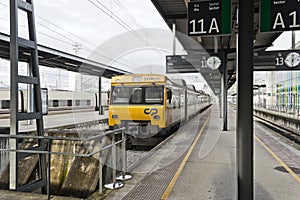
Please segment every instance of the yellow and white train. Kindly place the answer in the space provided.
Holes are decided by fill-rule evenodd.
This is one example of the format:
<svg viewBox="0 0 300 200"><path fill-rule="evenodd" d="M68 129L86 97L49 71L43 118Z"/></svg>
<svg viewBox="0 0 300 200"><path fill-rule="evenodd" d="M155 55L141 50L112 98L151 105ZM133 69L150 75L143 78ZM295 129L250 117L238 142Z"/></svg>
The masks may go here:
<svg viewBox="0 0 300 200"><path fill-rule="evenodd" d="M147 145L146 139L162 136L175 127L178 127L180 123L185 122L205 108L211 105L211 101L210 96L201 91L196 91L193 85L187 86L184 80L169 80L165 75L143 74L129 74L131 75L114 76L111 81L111 85L108 122L111 129L121 127L126 127L127 133L137 142L133 145Z"/></svg>

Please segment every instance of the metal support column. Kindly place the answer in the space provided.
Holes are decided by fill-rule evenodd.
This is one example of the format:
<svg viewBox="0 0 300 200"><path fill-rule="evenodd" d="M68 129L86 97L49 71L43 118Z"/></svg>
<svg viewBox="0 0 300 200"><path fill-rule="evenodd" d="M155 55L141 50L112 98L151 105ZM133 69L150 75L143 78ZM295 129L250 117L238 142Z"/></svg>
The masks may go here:
<svg viewBox="0 0 300 200"><path fill-rule="evenodd" d="M11 64L10 75L10 104L10 135L12 136L17 135L18 131L18 123L17 119L18 111L18 86L17 82L18 72L18 58L19 56L17 39L18 41L18 24L17 1L11 0L10 3L10 60ZM13 190L17 190L17 173L18 175L17 166L17 153L12 151L9 153L10 161L10 166L9 189ZM9 146L10 150L17 149L17 139L9 139Z"/></svg>
<svg viewBox="0 0 300 200"><path fill-rule="evenodd" d="M239 1L238 22L238 77L237 96L238 100L237 109L237 128L236 132L237 140L237 162L238 172L237 176L238 186L238 200L252 200L254 195L253 194L253 45L254 33L253 29L254 15L254 1L250 0L245 1Z"/></svg>
<svg viewBox="0 0 300 200"><path fill-rule="evenodd" d="M173 39L173 55L176 55L176 25L174 21L172 25Z"/></svg>
<svg viewBox="0 0 300 200"><path fill-rule="evenodd" d="M98 102L99 108L99 115L103 115L102 99L102 79L100 75L99 77L99 87L98 91L99 97L99 104Z"/></svg>
<svg viewBox="0 0 300 200"><path fill-rule="evenodd" d="M222 77L223 83L223 95L222 93L223 97L223 131L227 131L228 130L227 127L227 90L228 86L227 75L227 54L225 53L223 53L223 62L224 60L223 67L223 75L222 73L223 79Z"/></svg>
<svg viewBox="0 0 300 200"><path fill-rule="evenodd" d="M224 83L223 85L224 81L224 77L222 72L220 82L221 89L220 87L220 96L219 100L220 104L220 118L223 118L224 114L223 112L224 112L223 106L224 100L223 102L223 97L224 91L223 93L224 89Z"/></svg>

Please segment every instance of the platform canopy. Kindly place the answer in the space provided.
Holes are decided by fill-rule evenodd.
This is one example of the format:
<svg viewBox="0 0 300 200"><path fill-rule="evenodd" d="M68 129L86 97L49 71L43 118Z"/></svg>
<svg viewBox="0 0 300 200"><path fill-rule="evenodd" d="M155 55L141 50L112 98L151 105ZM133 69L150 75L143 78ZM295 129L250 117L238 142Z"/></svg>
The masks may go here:
<svg viewBox="0 0 300 200"><path fill-rule="evenodd" d="M192 38L200 44L205 50L215 52L216 48L218 53L222 50L228 53L228 63L227 67L228 71L228 89L235 83L236 79L236 67L235 65L237 37L238 27L237 20L238 0L232 0L232 5L231 12L232 10L231 21L231 34L222 36L212 36L193 36ZM154 5L172 31L173 22L174 24L175 22L176 30L177 31L187 35L187 16L188 2L191 0L152 0ZM273 44L274 40L283 32L261 33L259 31L259 12L260 0L254 0L255 4L254 15L254 24L253 28L254 34L253 38L254 46L254 51L266 51L264 50ZM220 80L221 76L218 70L217 71L201 72L202 75L215 94L219 94L221 86ZM193 53L200 50L195 47L194 43L186 43L179 35L178 39L181 43L185 50L189 53ZM217 45L215 44L215 40L217 40Z"/></svg>
<svg viewBox="0 0 300 200"><path fill-rule="evenodd" d="M40 65L55 68L65 69L69 71L77 72L83 74L91 75L96 76L102 76L107 78L111 78L113 76L127 74L130 72L104 64L94 61L63 52L55 49L40 45L38 45L38 49L39 63ZM4 34L0 32L0 58L7 59L9 60L9 53L10 55L9 47L9 43L10 39L9 35ZM19 48L19 60L24 62L28 62L29 58L29 54L28 50L24 48Z"/></svg>

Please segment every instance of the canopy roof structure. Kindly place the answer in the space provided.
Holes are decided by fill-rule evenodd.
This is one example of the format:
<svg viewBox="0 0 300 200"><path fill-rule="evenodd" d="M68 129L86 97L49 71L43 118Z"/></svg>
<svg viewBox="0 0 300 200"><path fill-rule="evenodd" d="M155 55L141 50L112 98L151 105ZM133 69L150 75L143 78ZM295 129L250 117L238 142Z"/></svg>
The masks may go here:
<svg viewBox="0 0 300 200"><path fill-rule="evenodd" d="M70 54L54 49L45 46L39 45L38 46L39 64L45 66L54 68L67 69L65 70L96 76L102 76L107 78L111 78L113 76L127 74L130 72L124 70L115 68L111 66L94 61L83 58ZM10 39L9 35L4 34L0 32L0 57L4 59L9 59L10 51L9 52ZM19 60L24 62L28 62L30 53L29 55L28 49L20 48L19 51Z"/></svg>
<svg viewBox="0 0 300 200"><path fill-rule="evenodd" d="M222 51L227 53L228 89L235 83L236 79L236 51L238 27L237 17L238 9L238 0L232 0L232 5L231 12L232 10L231 21L231 34L220 36L193 36L192 38L200 44L206 51L211 52L218 52ZM187 26L188 28L187 20L188 4L189 0L151 0L156 8L171 30L174 23L177 31L187 35ZM254 48L254 52L261 51L266 51L264 50L273 44L274 40L283 32L261 33L259 30L259 0L254 0L255 5L254 14L253 36ZM219 94L221 87L221 81L220 83L221 76L219 70L208 70L201 72L202 75L215 94ZM186 51L190 54L192 54L198 51L203 51L203 49L200 49L194 45L196 43L189 43L185 40L181 40L181 37L178 35L177 39L179 40Z"/></svg>

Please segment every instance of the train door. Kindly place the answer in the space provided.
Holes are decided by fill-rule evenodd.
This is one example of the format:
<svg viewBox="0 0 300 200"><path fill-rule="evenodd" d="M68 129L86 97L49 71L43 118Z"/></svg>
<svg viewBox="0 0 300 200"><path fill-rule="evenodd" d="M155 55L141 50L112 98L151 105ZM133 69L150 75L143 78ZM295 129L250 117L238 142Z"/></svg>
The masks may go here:
<svg viewBox="0 0 300 200"><path fill-rule="evenodd" d="M186 104L185 99L185 93L184 92L186 91L183 90L180 95L180 105L181 119L182 122L185 121L185 102Z"/></svg>
<svg viewBox="0 0 300 200"><path fill-rule="evenodd" d="M166 112L165 116L166 122L166 127L170 125L172 122L172 96L173 94L171 93L173 93L171 88L166 88Z"/></svg>

